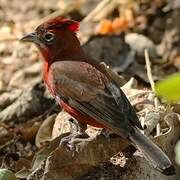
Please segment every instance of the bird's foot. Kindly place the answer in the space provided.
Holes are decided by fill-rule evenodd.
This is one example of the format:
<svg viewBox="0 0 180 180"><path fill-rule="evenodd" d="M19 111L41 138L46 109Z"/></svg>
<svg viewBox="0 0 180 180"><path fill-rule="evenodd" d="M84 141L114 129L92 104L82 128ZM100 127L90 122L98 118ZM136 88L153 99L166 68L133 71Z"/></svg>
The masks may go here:
<svg viewBox="0 0 180 180"><path fill-rule="evenodd" d="M76 148L76 144L81 143L79 142L85 141L88 137L89 139L89 135L84 131L87 129L87 125L85 124L80 123L76 120L71 118L71 119L68 120L75 126L74 132L67 136L61 139L60 144L60 146L62 146L66 147L67 150L73 152L73 157L76 153L77 154Z"/></svg>
<svg viewBox="0 0 180 180"><path fill-rule="evenodd" d="M67 150L71 152L72 152L73 156L77 155L76 144L77 144L83 141L88 138L89 138L89 135L85 132L81 133L83 132L76 132L74 133L73 133L61 139L60 144L60 146L62 146L66 147Z"/></svg>
<svg viewBox="0 0 180 180"><path fill-rule="evenodd" d="M102 135L107 138L111 138L110 137L111 132L107 129L103 128L101 131L101 135Z"/></svg>
<svg viewBox="0 0 180 180"><path fill-rule="evenodd" d="M125 149L122 150L123 155L127 158L131 158L137 150L137 148L132 145L127 146Z"/></svg>

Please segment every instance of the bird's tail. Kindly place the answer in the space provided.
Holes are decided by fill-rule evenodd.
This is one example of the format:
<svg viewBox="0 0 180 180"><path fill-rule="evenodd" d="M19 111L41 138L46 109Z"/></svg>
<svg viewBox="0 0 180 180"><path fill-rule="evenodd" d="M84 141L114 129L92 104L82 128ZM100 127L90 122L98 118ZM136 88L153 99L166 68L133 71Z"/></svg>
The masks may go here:
<svg viewBox="0 0 180 180"><path fill-rule="evenodd" d="M157 169L164 174L168 175L172 175L175 174L175 170L170 160L166 154L155 144L147 137L143 134L141 133L139 129L135 128L134 127L134 131L130 134L129 138L136 147L144 154L145 158L147 158L150 163L153 167Z"/></svg>

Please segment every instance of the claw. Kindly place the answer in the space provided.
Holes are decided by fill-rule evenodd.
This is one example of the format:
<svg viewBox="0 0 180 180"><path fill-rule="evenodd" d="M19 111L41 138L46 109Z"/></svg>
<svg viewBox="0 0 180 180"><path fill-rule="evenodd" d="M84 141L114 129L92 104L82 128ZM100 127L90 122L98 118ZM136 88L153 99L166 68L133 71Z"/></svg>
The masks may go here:
<svg viewBox="0 0 180 180"><path fill-rule="evenodd" d="M77 156L78 152L76 150L76 144L89 137L87 133L83 132L84 133L78 132L71 134L61 139L59 146L63 146L66 147L66 150L72 152L72 156L74 157Z"/></svg>
<svg viewBox="0 0 180 180"><path fill-rule="evenodd" d="M110 134L111 134L109 130L108 129L104 129L104 127L101 131L101 133L104 137L109 139L110 138Z"/></svg>
<svg viewBox="0 0 180 180"><path fill-rule="evenodd" d="M70 118L69 121L73 124L74 124L76 128L75 132L61 139L59 146L63 146L66 147L67 151L71 151L73 156L77 155L78 152L76 150L76 144L87 138L89 138L88 134L84 131L87 129L87 125L86 124L82 124L77 121L77 120Z"/></svg>

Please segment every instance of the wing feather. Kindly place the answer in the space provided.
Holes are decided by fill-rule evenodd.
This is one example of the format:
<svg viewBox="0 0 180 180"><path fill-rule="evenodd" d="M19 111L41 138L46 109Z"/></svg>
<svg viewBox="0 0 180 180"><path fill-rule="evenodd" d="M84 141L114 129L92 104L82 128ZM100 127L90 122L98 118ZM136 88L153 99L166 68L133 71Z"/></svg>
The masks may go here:
<svg viewBox="0 0 180 180"><path fill-rule="evenodd" d="M142 128L139 121L137 116L133 109L128 100L120 88L114 83L108 80L108 78L98 70L91 65L87 63L83 62L65 61L67 62L60 62L54 63L51 69L51 75L50 75L53 88L55 89L56 95L61 97L65 96L70 106L83 113L95 119L100 123L113 130L117 130L116 134L119 134L124 137L127 137L129 133L132 129L132 125Z"/></svg>

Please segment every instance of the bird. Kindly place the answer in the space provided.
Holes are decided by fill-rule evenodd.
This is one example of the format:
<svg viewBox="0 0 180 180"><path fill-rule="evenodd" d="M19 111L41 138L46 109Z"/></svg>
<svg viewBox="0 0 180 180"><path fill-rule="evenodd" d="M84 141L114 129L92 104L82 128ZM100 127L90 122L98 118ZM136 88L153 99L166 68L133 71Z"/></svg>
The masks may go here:
<svg viewBox="0 0 180 180"><path fill-rule="evenodd" d="M145 135L140 131L143 129L136 113L126 96L119 86L117 84L94 58L87 55L84 51L77 36L79 29L79 22L63 17L54 17L56 18L49 19L37 26L34 31L25 35L21 39L22 42L31 42L35 44L42 55L43 63L43 79L50 93L64 110L77 120L81 129L80 134L83 136L88 125L100 128L105 128L120 136L125 139L142 152L146 158L154 168L158 169L162 174L171 175L175 173L174 166L166 154L154 143Z"/></svg>

